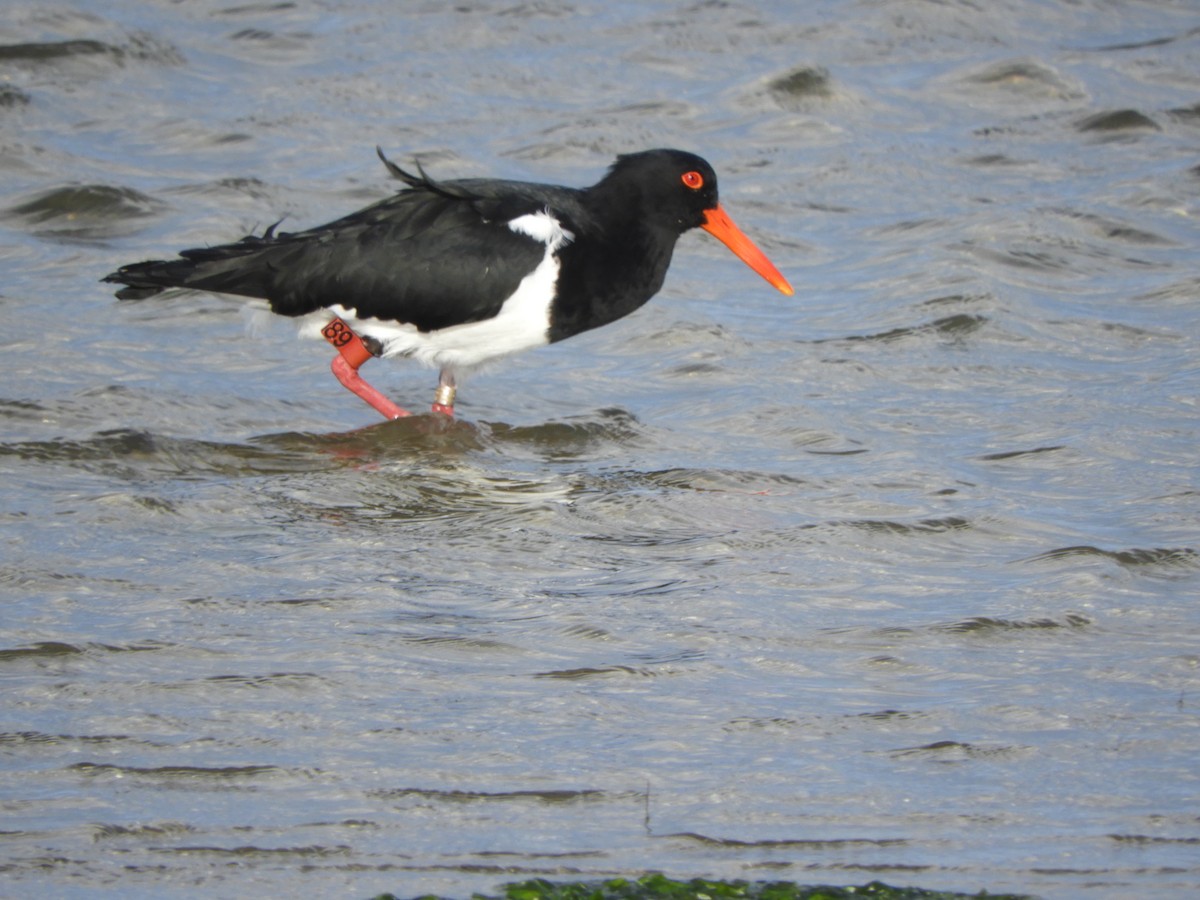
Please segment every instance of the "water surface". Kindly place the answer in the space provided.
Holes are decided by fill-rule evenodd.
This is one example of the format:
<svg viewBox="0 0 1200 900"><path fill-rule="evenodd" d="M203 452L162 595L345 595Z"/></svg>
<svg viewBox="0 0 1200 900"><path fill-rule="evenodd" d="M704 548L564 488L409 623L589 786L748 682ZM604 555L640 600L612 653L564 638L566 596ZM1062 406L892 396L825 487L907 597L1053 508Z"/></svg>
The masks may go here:
<svg viewBox="0 0 1200 900"><path fill-rule="evenodd" d="M1189 3L680 3L236 4L101 1L11 5L0 25L0 248L5 370L0 385L0 610L0 866L13 893L64 896L464 895L535 875L567 879L638 873L1025 892L1053 898L1179 897L1197 891L1200 524L1197 466L1200 23ZM461 420L380 422L328 376L329 349L231 299L187 292L121 303L97 280L120 264L236 238L280 220L298 228L329 220L392 191L373 145L442 177L487 175L590 184L617 153L665 145L699 151L718 168L725 205L799 289L784 299L702 233L683 238L664 292L631 319L477 374L460 391ZM404 405L430 402L434 373L376 362L369 377Z"/></svg>

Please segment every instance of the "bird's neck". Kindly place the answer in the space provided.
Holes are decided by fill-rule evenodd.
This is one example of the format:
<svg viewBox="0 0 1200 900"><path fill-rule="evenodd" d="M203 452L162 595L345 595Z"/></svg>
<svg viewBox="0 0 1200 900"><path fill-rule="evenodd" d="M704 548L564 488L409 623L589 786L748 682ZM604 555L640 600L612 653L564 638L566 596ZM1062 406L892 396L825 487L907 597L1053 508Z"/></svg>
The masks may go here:
<svg viewBox="0 0 1200 900"><path fill-rule="evenodd" d="M555 341L607 324L633 312L647 302L661 288L672 256L677 235L657 233L642 221L626 218L605 223L603 229L594 238L566 246L560 253L561 267L557 287L557 298L551 319L550 340Z"/></svg>

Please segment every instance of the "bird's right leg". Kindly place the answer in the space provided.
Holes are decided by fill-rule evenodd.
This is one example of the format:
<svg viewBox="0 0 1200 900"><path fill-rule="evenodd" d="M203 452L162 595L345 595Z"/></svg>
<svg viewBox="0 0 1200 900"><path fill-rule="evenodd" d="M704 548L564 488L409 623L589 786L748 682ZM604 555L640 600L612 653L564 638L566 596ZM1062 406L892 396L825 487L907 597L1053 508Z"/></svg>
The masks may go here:
<svg viewBox="0 0 1200 900"><path fill-rule="evenodd" d="M374 356L361 339L341 318L334 317L322 330L322 334L339 352L332 362L331 369L342 385L362 399L389 420L413 415L395 404L363 379L358 372L358 368Z"/></svg>

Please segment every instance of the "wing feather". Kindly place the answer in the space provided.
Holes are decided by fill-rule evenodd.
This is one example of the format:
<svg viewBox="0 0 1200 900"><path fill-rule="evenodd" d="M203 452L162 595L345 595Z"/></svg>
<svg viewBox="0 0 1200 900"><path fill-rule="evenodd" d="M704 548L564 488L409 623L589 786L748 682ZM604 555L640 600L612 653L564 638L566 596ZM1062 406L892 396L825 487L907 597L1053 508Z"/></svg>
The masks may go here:
<svg viewBox="0 0 1200 900"><path fill-rule="evenodd" d="M591 225L577 190L522 182L471 179L437 182L417 166L417 174L409 173L377 151L389 172L407 185L398 194L324 225L296 232L280 232L276 225L231 244L182 251L177 259L145 262L123 267L105 279L127 285L119 296L143 297L167 287L183 287L264 298L279 315L300 316L339 304L359 316L411 324L424 331L491 318L545 256L545 241L509 227L511 220L548 211L566 231L578 235Z"/></svg>

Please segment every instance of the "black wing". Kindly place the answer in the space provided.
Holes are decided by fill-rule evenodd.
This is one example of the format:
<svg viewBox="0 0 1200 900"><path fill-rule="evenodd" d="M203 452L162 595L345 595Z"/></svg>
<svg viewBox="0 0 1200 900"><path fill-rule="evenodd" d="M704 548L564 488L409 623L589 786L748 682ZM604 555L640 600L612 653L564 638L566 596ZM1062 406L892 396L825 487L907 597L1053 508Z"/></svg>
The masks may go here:
<svg viewBox="0 0 1200 900"><path fill-rule="evenodd" d="M374 317L410 323L425 331L491 317L544 257L546 245L507 226L513 218L550 209L568 230L577 231L582 210L574 190L514 182L467 180L437 183L423 175L410 175L385 159L390 171L410 186L396 195L323 226L295 233L276 233L274 228L229 245L181 251L179 259L125 266L104 280L128 285L117 296L138 298L168 287L184 287L265 298L276 313L294 317L339 304L362 318Z"/></svg>

